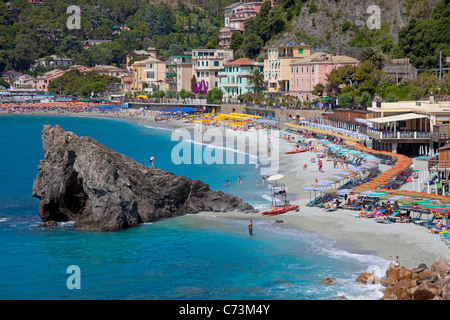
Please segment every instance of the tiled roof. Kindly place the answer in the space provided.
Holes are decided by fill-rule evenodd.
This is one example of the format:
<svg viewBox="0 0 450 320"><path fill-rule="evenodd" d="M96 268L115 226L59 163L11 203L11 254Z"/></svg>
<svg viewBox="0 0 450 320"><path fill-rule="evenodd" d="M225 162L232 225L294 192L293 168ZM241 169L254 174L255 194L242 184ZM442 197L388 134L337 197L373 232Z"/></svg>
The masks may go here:
<svg viewBox="0 0 450 320"><path fill-rule="evenodd" d="M241 58L236 60L235 60L228 63L224 66L243 66L254 65L255 62L253 60L246 58Z"/></svg>

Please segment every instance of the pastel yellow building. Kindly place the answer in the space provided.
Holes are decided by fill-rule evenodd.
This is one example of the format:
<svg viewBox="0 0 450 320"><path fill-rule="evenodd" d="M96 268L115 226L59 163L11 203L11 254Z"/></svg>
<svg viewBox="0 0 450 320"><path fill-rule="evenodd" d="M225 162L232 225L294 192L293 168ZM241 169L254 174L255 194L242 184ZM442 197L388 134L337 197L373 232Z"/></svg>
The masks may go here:
<svg viewBox="0 0 450 320"><path fill-rule="evenodd" d="M138 91L147 93L152 94L153 92L161 90L166 91L166 63L162 61L152 57L151 57L144 60L138 61L132 64L133 75L132 88L134 92Z"/></svg>
<svg viewBox="0 0 450 320"><path fill-rule="evenodd" d="M166 87L167 91L174 92L179 92L183 89L187 91L191 91L191 80L193 75L192 66L192 55L184 55L182 56L174 56L169 58L166 62Z"/></svg>
<svg viewBox="0 0 450 320"><path fill-rule="evenodd" d="M277 95L289 93L290 68L290 64L300 61L301 59L310 55L311 51L311 46L303 44L299 45L290 45L278 46L268 46L264 47L267 54L267 59L264 60L264 79L267 84L267 94Z"/></svg>

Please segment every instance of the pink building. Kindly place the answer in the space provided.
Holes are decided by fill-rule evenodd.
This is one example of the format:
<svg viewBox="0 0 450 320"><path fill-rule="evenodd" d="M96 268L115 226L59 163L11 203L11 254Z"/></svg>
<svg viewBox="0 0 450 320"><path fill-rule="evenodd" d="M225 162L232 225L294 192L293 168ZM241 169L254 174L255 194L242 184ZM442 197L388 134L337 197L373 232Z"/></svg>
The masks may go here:
<svg viewBox="0 0 450 320"><path fill-rule="evenodd" d="M219 43L222 48L229 48L231 40L231 36L233 32L244 32L244 24L246 20L252 17L255 17L260 10L263 4L264 0L240 0L242 1L233 4L229 6L224 9L225 20L225 24L223 28L221 28L219 37L220 41ZM271 0L272 6L275 0Z"/></svg>
<svg viewBox="0 0 450 320"><path fill-rule="evenodd" d="M33 86L33 81L35 80L32 76L24 74L17 78L15 80L12 85L13 88L18 89L31 89Z"/></svg>
<svg viewBox="0 0 450 320"><path fill-rule="evenodd" d="M308 100L315 98L312 92L314 90L314 86L320 83L325 86L327 82L327 75L334 69L347 65L356 65L360 62L353 58L347 56L333 55L321 52L317 52L293 63L289 64L290 69L289 71L290 95L298 97L299 99Z"/></svg>
<svg viewBox="0 0 450 320"><path fill-rule="evenodd" d="M54 80L63 75L64 75L65 71L59 69L55 69L53 70L43 74L42 76L36 78L33 82L33 88L37 90L39 92L48 92L48 88L50 81Z"/></svg>

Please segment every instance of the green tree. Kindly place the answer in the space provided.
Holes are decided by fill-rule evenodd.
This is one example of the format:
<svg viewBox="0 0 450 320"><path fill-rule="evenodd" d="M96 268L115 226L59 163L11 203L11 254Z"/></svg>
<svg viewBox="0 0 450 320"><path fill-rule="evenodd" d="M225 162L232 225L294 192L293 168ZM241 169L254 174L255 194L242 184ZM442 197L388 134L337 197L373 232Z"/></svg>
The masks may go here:
<svg viewBox="0 0 450 320"><path fill-rule="evenodd" d="M325 92L325 86L321 83L319 83L315 85L313 90L312 93L314 95L319 96L323 96L324 90Z"/></svg>
<svg viewBox="0 0 450 320"><path fill-rule="evenodd" d="M256 93L260 93L262 90L266 88L266 83L264 80L264 72L258 68L253 68L250 73L248 78L247 79L247 86L254 88Z"/></svg>
<svg viewBox="0 0 450 320"><path fill-rule="evenodd" d="M34 63L35 58L36 58L33 44L28 36L24 34L20 34L17 38L16 45L14 50L10 51L10 55L9 60L11 62L11 66L16 70L23 71L28 70L30 66Z"/></svg>
<svg viewBox="0 0 450 320"><path fill-rule="evenodd" d="M251 58L255 58L259 53L261 49L264 44L263 40L256 34L252 33L245 35L243 41L241 48L244 51L245 55Z"/></svg>
<svg viewBox="0 0 450 320"><path fill-rule="evenodd" d="M344 107L348 107L352 105L353 101L353 96L349 93L343 93L338 96L338 105Z"/></svg>
<svg viewBox="0 0 450 320"><path fill-rule="evenodd" d="M230 45L230 49L234 50L234 51L239 49L241 46L243 42L243 34L242 36L241 32L238 31L232 33Z"/></svg>
<svg viewBox="0 0 450 320"><path fill-rule="evenodd" d="M371 48L367 48L362 51L359 61L363 62L367 61L371 62L374 67L381 70L386 62L385 59L384 55L379 51L375 49Z"/></svg>
<svg viewBox="0 0 450 320"><path fill-rule="evenodd" d="M8 89L10 86L9 82L8 82L5 80L0 78L0 87L5 87L3 88Z"/></svg>
<svg viewBox="0 0 450 320"><path fill-rule="evenodd" d="M184 90L186 89L181 89L180 93L179 95L181 99L187 99L191 97L192 93L192 92Z"/></svg>
<svg viewBox="0 0 450 320"><path fill-rule="evenodd" d="M171 8L165 3L161 2L159 6L157 8L157 12L155 21L154 30L156 35L167 35L174 31L174 26L176 22L176 20L173 12Z"/></svg>
<svg viewBox="0 0 450 320"><path fill-rule="evenodd" d="M207 92L206 99L208 104L220 104L222 101L223 95L223 91L218 88L215 88Z"/></svg>

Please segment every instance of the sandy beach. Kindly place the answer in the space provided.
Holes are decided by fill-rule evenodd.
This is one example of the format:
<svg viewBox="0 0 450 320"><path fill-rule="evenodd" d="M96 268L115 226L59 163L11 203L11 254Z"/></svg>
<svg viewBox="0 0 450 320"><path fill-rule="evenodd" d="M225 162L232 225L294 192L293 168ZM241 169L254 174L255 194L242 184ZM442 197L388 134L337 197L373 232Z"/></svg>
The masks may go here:
<svg viewBox="0 0 450 320"><path fill-rule="evenodd" d="M435 259L450 261L450 249L441 239L438 234L431 234L426 227L420 226L413 223L395 223L387 224L377 223L372 219L355 217L359 211L341 209L331 212L327 212L320 208L306 206L310 199L310 191L303 191L302 187L309 186L314 183L315 178L321 181L343 169L335 169L332 161L324 161L322 173L318 171L317 163L309 163L314 154L310 152L288 155L284 153L293 149L294 144L280 139L280 173L286 175L282 182L286 184L288 197L291 203L300 205L300 212L291 211L277 216L266 216L259 213L254 214L228 213L208 213L220 217L226 217L236 219L251 219L255 220L262 219L271 221L282 220L285 227L292 227L316 233L325 238L335 240L334 247L351 253L375 255L391 262L398 255L402 264L407 267L415 266L424 263L430 266ZM417 161L413 159L415 169L421 169L427 166L427 161ZM412 190L412 184L410 181L401 188L405 190ZM385 170L391 166L380 165L380 170ZM308 170L303 170L303 163L308 163Z"/></svg>
<svg viewBox="0 0 450 320"><path fill-rule="evenodd" d="M289 228L299 228L303 230L316 233L322 237L335 240L334 246L339 249L358 254L371 254L390 261L398 255L402 264L407 267L416 266L423 262L430 266L435 259L450 261L450 248L443 242L438 234L430 234L427 228L410 223L395 223L387 224L377 223L372 219L355 217L358 211L339 209L333 212L327 212L317 207L310 207L306 206L311 196L309 191L303 191L301 187L310 186L315 179L322 180L343 169L334 169L332 161L323 161L323 172L319 172L317 164L310 161L316 154L310 152L288 155L284 153L293 149L295 145L280 138L272 138L279 140L279 164L278 171L270 174L280 173L286 176L282 181L287 186L287 196L291 203L300 205L300 212L292 211L281 215L273 216L266 216L259 213L246 214L238 212L219 213L215 212L205 213L217 217L243 220L243 228L247 227L248 219L273 221L278 220L284 221L277 224ZM121 119L152 127L163 127L169 129L183 128L192 129L194 125L174 120L167 122L163 121L155 123L155 112L149 112L144 113L136 110L115 113L85 112L70 113L46 112L34 112L35 115L53 115L87 117L104 117L116 119ZM426 168L426 161L418 161L413 159L415 169ZM412 190L412 183L407 183L401 188L405 190ZM380 171L390 167L386 165L380 165ZM264 192L270 197L270 191L267 187ZM307 170L302 170L305 163L309 164ZM8 111L0 111L0 114L8 114ZM323 146L318 150L325 150ZM282 131L291 135L293 133ZM247 183L257 183L253 181Z"/></svg>

